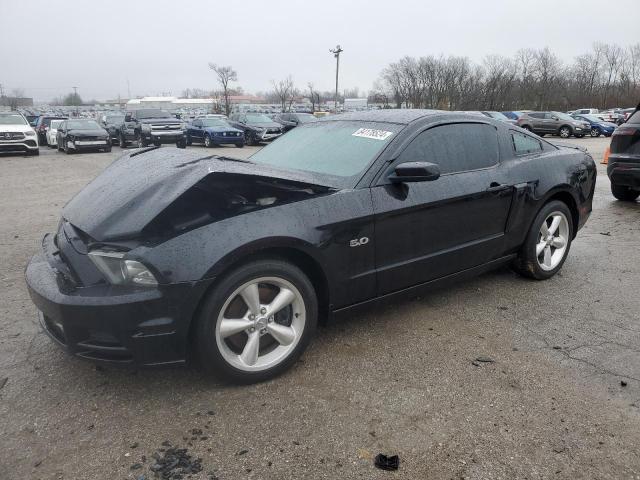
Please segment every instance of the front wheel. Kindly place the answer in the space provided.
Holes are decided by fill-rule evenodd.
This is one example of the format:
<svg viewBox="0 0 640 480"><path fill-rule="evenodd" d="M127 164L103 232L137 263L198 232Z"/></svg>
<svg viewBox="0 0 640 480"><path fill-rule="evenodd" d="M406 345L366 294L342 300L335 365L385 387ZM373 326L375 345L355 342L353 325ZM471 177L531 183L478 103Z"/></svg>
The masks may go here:
<svg viewBox="0 0 640 480"><path fill-rule="evenodd" d="M573 235L572 215L566 204L560 201L551 201L542 208L534 220L516 261L512 264L516 271L524 276L538 280L544 280L552 277L561 269L568 255Z"/></svg>
<svg viewBox="0 0 640 480"><path fill-rule="evenodd" d="M600 130L597 128L592 128L590 132L591 137L592 137L596 138L600 136Z"/></svg>
<svg viewBox="0 0 640 480"><path fill-rule="evenodd" d="M617 200L624 201L635 201L640 195L640 191L631 189L630 187L621 185L617 185L611 182L611 191L613 195Z"/></svg>
<svg viewBox="0 0 640 480"><path fill-rule="evenodd" d="M234 145L238 148L242 148L246 145L243 143L238 143Z"/></svg>
<svg viewBox="0 0 640 480"><path fill-rule="evenodd" d="M209 135L210 134L205 134L204 141L204 145L206 148L210 148L211 146L211 139Z"/></svg>
<svg viewBox="0 0 640 480"><path fill-rule="evenodd" d="M206 298L197 320L196 346L202 366L211 373L233 383L252 383L266 380L280 374L292 366L304 351L313 335L317 324L317 299L313 286L305 274L294 265L280 259L265 259L251 262L237 268L216 284Z"/></svg>
<svg viewBox="0 0 640 480"><path fill-rule="evenodd" d="M176 142L176 147L178 148L185 149L187 145L186 139L181 139Z"/></svg>
<svg viewBox="0 0 640 480"><path fill-rule="evenodd" d="M571 136L572 132L570 128L566 126L564 126L560 128L559 133L560 137L563 138L568 138Z"/></svg>

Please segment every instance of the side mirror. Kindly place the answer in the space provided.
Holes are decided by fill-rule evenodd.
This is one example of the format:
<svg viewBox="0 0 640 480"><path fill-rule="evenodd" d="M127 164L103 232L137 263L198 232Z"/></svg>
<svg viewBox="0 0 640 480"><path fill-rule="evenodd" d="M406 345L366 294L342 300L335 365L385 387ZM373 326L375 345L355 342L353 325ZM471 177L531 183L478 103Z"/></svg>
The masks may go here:
<svg viewBox="0 0 640 480"><path fill-rule="evenodd" d="M126 122L130 122L132 121L132 117L131 114L126 114L125 117L124 121Z"/></svg>
<svg viewBox="0 0 640 480"><path fill-rule="evenodd" d="M415 182L432 181L438 179L440 176L440 170L438 165L427 162L403 162L395 167L394 172L388 179L393 183L400 183Z"/></svg>

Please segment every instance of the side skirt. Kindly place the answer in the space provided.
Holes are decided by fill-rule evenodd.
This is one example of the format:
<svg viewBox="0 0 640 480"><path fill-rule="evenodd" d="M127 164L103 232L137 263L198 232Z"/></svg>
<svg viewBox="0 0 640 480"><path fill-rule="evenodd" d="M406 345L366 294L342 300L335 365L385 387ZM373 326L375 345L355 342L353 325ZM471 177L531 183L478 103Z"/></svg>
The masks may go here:
<svg viewBox="0 0 640 480"><path fill-rule="evenodd" d="M345 316L350 316L357 312L365 311L379 304L386 304L391 300L396 301L405 298L411 298L432 290L448 286L463 280L469 279L477 276L481 274L495 269L513 260L518 254L510 254L487 263L436 279L368 300L332 311L329 317L329 321L337 320Z"/></svg>

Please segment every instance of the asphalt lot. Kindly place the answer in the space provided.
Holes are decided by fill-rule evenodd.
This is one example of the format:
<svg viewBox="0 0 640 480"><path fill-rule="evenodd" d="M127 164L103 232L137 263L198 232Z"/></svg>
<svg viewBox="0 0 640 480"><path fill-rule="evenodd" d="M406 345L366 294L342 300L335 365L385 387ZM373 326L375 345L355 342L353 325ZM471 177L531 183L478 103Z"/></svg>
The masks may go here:
<svg viewBox="0 0 640 480"><path fill-rule="evenodd" d="M40 330L23 279L23 268L39 247L43 233L55 230L63 204L121 153L116 146L111 153L65 155L43 148L39 157L0 156L0 255L3 267L0 282L0 479L151 479L152 454L166 441L202 459L203 471L192 478L254 479L427 479L640 478L640 203L624 204L613 199L604 169L600 164L593 216L578 236L561 273L547 282L528 281L505 268L405 303L393 303L338 324L323 327L302 360L288 374L269 382L244 388L216 384L194 368L144 371L99 368L63 354ZM400 455L400 471L393 473L374 469L372 459L378 452ZM584 138L564 141L586 146L598 163L609 140ZM255 148L217 150L229 155L248 156Z"/></svg>

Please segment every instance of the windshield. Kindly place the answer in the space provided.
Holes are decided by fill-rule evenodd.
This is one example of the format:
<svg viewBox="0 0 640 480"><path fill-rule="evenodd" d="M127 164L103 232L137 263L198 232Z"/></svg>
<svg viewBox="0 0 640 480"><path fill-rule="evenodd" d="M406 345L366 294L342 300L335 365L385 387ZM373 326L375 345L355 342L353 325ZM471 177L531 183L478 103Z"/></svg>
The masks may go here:
<svg viewBox="0 0 640 480"><path fill-rule="evenodd" d="M95 121L91 120L68 120L67 123L67 128L70 129L98 130L103 129Z"/></svg>
<svg viewBox="0 0 640 480"><path fill-rule="evenodd" d="M18 114L0 114L0 125L27 125L26 121L22 115Z"/></svg>
<svg viewBox="0 0 640 480"><path fill-rule="evenodd" d="M249 158L256 163L264 163L285 169L299 170L331 176L335 186L346 187L353 183L353 178L363 173L370 164L403 126L395 124L373 122L339 121L327 121L323 122L311 122L292 130Z"/></svg>
<svg viewBox="0 0 640 480"><path fill-rule="evenodd" d="M500 120L509 120L509 118L505 115L499 112L487 112L492 118Z"/></svg>
<svg viewBox="0 0 640 480"><path fill-rule="evenodd" d="M136 116L138 119L153 118L174 118L168 112L158 109L152 109L150 110L139 110L136 112Z"/></svg>
<svg viewBox="0 0 640 480"><path fill-rule="evenodd" d="M273 121L267 116L263 114L248 114L250 115L246 115L247 123L272 123Z"/></svg>
<svg viewBox="0 0 640 480"><path fill-rule="evenodd" d="M63 121L64 120L52 120L50 124L50 128L53 129L57 129L59 126Z"/></svg>
<svg viewBox="0 0 640 480"><path fill-rule="evenodd" d="M566 120L575 121L575 119L569 115L565 113L557 112L552 112L552 114L556 115L559 119Z"/></svg>
<svg viewBox="0 0 640 480"><path fill-rule="evenodd" d="M124 116L108 116L105 118L105 122L110 123L116 123L121 122L124 120Z"/></svg>
<svg viewBox="0 0 640 480"><path fill-rule="evenodd" d="M203 119L202 121L202 125L206 127L230 127L225 121L218 119Z"/></svg>

